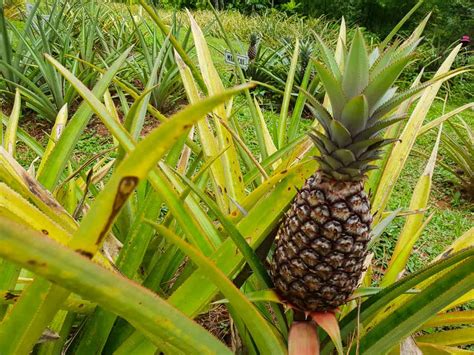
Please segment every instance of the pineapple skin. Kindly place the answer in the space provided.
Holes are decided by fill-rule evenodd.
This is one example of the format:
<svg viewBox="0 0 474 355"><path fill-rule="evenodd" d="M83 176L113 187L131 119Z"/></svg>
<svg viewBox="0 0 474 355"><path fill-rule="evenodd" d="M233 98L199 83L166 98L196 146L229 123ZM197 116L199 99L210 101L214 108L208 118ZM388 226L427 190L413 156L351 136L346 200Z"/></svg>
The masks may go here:
<svg viewBox="0 0 474 355"><path fill-rule="evenodd" d="M367 253L366 247L369 240L372 218L369 199L363 188L363 181L339 181L325 176L322 172L318 171L308 179L293 201L278 231L274 256L271 265L271 273L278 295L293 307L301 311L330 311L345 303L358 285L362 274Z"/></svg>
<svg viewBox="0 0 474 355"><path fill-rule="evenodd" d="M250 45L248 51L247 55L248 55L250 61L254 61L255 60L257 55L257 51L256 44L252 45Z"/></svg>
<svg viewBox="0 0 474 355"><path fill-rule="evenodd" d="M250 37L250 42L247 53L248 56L250 61L254 61L256 59L257 53L258 38L256 34L252 34Z"/></svg>

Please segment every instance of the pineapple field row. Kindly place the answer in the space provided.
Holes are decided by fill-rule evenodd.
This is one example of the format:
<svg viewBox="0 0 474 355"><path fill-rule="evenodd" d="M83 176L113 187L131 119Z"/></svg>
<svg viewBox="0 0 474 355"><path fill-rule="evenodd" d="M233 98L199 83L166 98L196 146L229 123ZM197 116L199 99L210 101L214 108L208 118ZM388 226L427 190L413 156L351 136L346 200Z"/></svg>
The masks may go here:
<svg viewBox="0 0 474 355"><path fill-rule="evenodd" d="M420 14L420 0L387 36L375 35L355 24L321 18L303 18L274 11L248 16L235 11L216 11L209 2L205 11L169 10L152 1L123 2L82 0L0 1L0 354L277 354L466 354L474 351L474 103L469 100L473 79L471 44L455 43L434 57L423 41L432 14ZM412 27L413 14L422 19Z"/></svg>

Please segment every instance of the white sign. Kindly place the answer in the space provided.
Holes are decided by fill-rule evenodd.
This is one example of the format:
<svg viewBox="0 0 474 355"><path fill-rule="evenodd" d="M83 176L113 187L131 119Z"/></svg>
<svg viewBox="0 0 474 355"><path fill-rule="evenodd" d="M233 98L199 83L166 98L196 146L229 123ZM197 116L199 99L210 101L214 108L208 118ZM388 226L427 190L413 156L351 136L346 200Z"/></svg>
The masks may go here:
<svg viewBox="0 0 474 355"><path fill-rule="evenodd" d="M241 55L237 54L237 62L239 65L241 67L245 69L248 67L249 63L249 57L246 55ZM227 51L225 51L224 54L224 56L226 63L231 64L235 64L235 61L231 52Z"/></svg>
<svg viewBox="0 0 474 355"><path fill-rule="evenodd" d="M28 18L33 10L34 6L34 5L35 4L26 3L26 15Z"/></svg>
<svg viewBox="0 0 474 355"><path fill-rule="evenodd" d="M29 18L32 13L35 6L36 5L27 2L26 5L26 16ZM50 21L50 15L39 15L40 18L43 22L43 24ZM32 25L37 31L38 29L37 23L33 22ZM36 20L35 18L34 21Z"/></svg>

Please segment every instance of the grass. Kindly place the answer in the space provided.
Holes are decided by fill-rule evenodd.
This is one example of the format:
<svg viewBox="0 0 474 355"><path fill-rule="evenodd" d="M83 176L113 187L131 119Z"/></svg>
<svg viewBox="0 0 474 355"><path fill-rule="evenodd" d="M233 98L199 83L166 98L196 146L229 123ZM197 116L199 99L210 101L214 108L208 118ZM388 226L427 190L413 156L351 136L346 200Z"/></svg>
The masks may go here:
<svg viewBox="0 0 474 355"><path fill-rule="evenodd" d="M219 17L226 32L231 35L231 38L236 38L244 41L248 41L251 34L255 32L259 33L263 36L263 40L272 45L278 45L281 39L286 38L292 39L313 36L313 30L317 33L327 33L332 31L337 34L338 27L338 23L324 18L306 18L304 19L297 15L288 15L284 13L276 11L268 11L263 14L254 14L251 16L247 16L237 11L228 11L219 11ZM213 37L220 37L220 30L212 11L208 10L193 11L193 15L200 27ZM171 23L174 13L173 11L160 9L158 12L160 17L167 24ZM187 24L186 12L177 12L177 18Z"/></svg>
<svg viewBox="0 0 474 355"><path fill-rule="evenodd" d="M74 157L77 163L80 164L95 154L105 150L111 148L113 144L112 138L104 126L100 125L96 120L92 120L85 132L81 137L76 146ZM32 118L28 118L20 124L22 128L36 139L40 143L45 146L48 140L48 135L51 128L47 122L41 121L36 121ZM29 167L36 158L35 153L30 150L24 143L18 141L17 156L18 162L25 168ZM37 167L39 163L35 162L35 166Z"/></svg>

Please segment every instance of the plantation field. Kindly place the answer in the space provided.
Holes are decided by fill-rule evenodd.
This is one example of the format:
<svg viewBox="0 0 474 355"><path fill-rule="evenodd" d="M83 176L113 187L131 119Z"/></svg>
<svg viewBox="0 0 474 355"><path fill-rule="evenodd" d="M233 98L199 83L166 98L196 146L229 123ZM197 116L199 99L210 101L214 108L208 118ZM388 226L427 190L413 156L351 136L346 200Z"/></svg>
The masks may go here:
<svg viewBox="0 0 474 355"><path fill-rule="evenodd" d="M415 250L408 263L409 271L415 271L430 261L455 240L464 231L474 226L474 204L471 198L465 195L457 186L452 175L441 167L437 167L434 173L432 190L429 205L429 213L434 213L433 218L426 228L415 246ZM426 158L422 157L415 153L411 155L409 160L394 191L389 207L390 209L405 208L409 205L410 194L406 192L412 190L426 163ZM76 145L75 154L77 161L84 161L89 157L113 146L112 138L106 133L106 129L95 119ZM374 250L381 268L386 266L386 262L394 248L394 241L398 235L403 224L403 219L395 221L388 227L379 243ZM36 122L32 120L25 120L23 128L44 145L47 141L47 133L51 127L45 122ZM258 148L255 143L255 136L252 131L252 124L247 112L243 111L238 114L239 123L244 132L246 141L255 154ZM24 145L20 143L18 160L25 167L29 166L37 156ZM427 135L416 142L415 149L428 154L435 140L434 135ZM443 103L434 103L427 118L427 122L442 115L443 109ZM472 112L467 111L458 115L474 127L474 116ZM268 122L277 119L278 115L270 111L264 113ZM305 120L300 131L304 132L310 121ZM451 111L457 105L449 104L444 110ZM220 54L215 54L215 59L218 63L221 59ZM150 118L149 126L154 127L154 121ZM224 62L220 65L225 68ZM218 43L222 41L213 40Z"/></svg>
<svg viewBox="0 0 474 355"><path fill-rule="evenodd" d="M459 189L452 174L439 166L435 169L428 213L434 213L433 219L423 232L408 263L409 270L413 271L430 261L459 236L464 231L474 226L474 204L471 198ZM278 37L284 33L288 34L288 28L292 29L291 37L303 34L306 26L314 29L327 27L319 22L307 24L297 23L293 20L269 19L275 23L262 26L261 18L253 19L243 17L238 13L222 14L225 30L242 40L232 39L232 44L236 50L245 53L247 43L245 39L254 31L261 30L265 33L271 33ZM395 188L390 204L390 209L405 208L409 205L410 192L413 188L426 163L426 158L414 153L410 158ZM84 161L89 157L113 146L112 139L98 119L94 119L78 142L75 152L78 161ZM214 23L209 29L207 39L211 49L212 58L225 83L233 69L232 65L226 63L223 54L227 47L224 39L219 36L217 27ZM378 261L383 268L393 249L394 240L398 235L403 224L403 219L394 221L384 234L383 238L375 249ZM253 153L258 155L258 147L249 112L244 107L236 114L246 142ZM468 102L465 97L453 95L449 95L449 101L443 111L442 94L429 110L426 123ZM33 117L24 121L23 128L40 142L46 145L51 125L43 120L37 120ZM416 141L415 150L428 154L435 141L435 134L429 134ZM35 153L20 144L18 160L24 167L28 167L36 157ZM198 23L202 26L213 22L213 15L208 10L194 13ZM270 105L263 113L267 122L273 122L278 119L278 110ZM474 114L471 109L458 114L469 126L474 127ZM159 13L166 23L170 23L173 14L168 12ZM311 121L309 117L302 121L301 134L306 131ZM146 127L154 127L157 121L150 116L145 127L145 132L150 131ZM244 98L236 97L236 106L244 103ZM282 26L275 33L272 29L282 22L286 27ZM181 21L185 21L185 12L177 14ZM449 162L449 158L444 156L441 147L440 158ZM182 38L186 35L184 30L179 33L178 38ZM271 36L269 45L275 45L275 39ZM451 132L450 127L445 127L446 132ZM261 96L264 90L257 90ZM265 105L265 98L260 101Z"/></svg>
<svg viewBox="0 0 474 355"><path fill-rule="evenodd" d="M424 353L454 353L474 350L473 318L474 216L474 119L472 49L457 43L434 49L434 38L422 39L423 31L430 26L429 14L412 27L407 21L419 9L420 1L388 36L372 33L352 23L293 15L273 10L249 16L236 11L157 9L144 0L130 5L111 2L56 0L25 7L23 2L0 2L0 106L0 319L0 354L67 354L238 353L295 354L304 341L321 348L321 353L399 353L402 346L414 346ZM241 67L225 61L225 52L242 55L249 63ZM314 322L302 322L302 311L309 311Z"/></svg>

